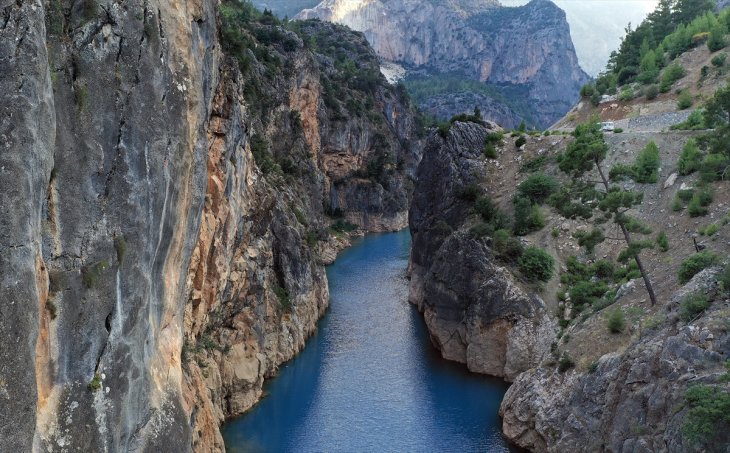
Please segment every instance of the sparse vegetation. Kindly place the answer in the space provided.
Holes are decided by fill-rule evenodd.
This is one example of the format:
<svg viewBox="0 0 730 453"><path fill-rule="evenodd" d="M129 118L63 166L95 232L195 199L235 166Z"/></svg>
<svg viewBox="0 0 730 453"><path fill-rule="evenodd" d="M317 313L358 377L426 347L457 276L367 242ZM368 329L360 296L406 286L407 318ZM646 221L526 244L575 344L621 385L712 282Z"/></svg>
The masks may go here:
<svg viewBox="0 0 730 453"><path fill-rule="evenodd" d="M520 135L516 140L515 142L515 146L516 148L520 148L524 145L525 145L527 141L524 135Z"/></svg>

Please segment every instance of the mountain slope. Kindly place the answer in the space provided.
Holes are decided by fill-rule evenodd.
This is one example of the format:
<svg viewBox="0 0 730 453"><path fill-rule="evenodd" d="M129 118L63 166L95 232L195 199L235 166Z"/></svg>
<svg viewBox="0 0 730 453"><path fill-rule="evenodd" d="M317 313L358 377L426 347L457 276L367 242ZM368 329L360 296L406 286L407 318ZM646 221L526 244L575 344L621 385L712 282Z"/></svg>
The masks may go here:
<svg viewBox="0 0 730 453"><path fill-rule="evenodd" d="M368 0L356 2L340 0L327 0L312 9L303 11L298 17L319 19L342 23L363 32L382 60L403 64L411 72L411 78L436 85L445 77L478 82L486 88L482 96L507 107L513 115L498 115L499 109L485 102L478 105L487 118L499 121L508 127L516 126L517 119L525 119L537 126L545 126L561 116L576 101L576 89L589 78L578 65L564 13L548 0L536 0L520 8L502 8L495 2L473 2L455 6L450 3L409 0L391 1ZM426 109L443 117L474 108L449 99L449 95L466 91L457 87L428 95L420 104L430 106ZM440 95L445 95L432 106L428 102Z"/></svg>

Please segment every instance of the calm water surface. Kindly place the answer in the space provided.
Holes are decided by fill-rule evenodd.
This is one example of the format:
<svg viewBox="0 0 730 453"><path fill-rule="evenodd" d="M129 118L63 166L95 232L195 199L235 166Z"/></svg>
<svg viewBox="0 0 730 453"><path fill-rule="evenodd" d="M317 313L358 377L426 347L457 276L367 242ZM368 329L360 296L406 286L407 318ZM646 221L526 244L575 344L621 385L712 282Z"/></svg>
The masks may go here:
<svg viewBox="0 0 730 453"><path fill-rule="evenodd" d="M331 295L331 308L301 354L281 369L280 375L268 382L265 389L269 395L247 414L226 424L223 431L227 450L231 452L503 452L510 451L500 434L500 422L497 411L507 386L501 381L467 373L462 366L442 360L431 346L423 321L416 309L407 302L407 283L405 276L410 245L409 232L372 235L357 241L354 246L340 254L336 262L327 269Z"/></svg>

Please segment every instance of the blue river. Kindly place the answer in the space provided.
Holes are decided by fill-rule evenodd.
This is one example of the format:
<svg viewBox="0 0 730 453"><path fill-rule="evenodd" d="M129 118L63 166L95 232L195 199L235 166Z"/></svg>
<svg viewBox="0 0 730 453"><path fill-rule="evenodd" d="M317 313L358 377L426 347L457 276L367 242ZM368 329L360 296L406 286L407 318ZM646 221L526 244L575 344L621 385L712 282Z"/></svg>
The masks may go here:
<svg viewBox="0 0 730 453"><path fill-rule="evenodd" d="M371 235L358 240L327 269L331 296L331 307L301 354L280 369L280 374L266 384L265 391L268 395L248 413L225 424L222 430L228 452L354 452L503 452L512 451L501 435L498 407L508 386L503 381L469 373L463 366L442 360L430 343L425 325L417 309L407 302L408 284L405 276L411 240L407 230L397 233Z"/></svg>

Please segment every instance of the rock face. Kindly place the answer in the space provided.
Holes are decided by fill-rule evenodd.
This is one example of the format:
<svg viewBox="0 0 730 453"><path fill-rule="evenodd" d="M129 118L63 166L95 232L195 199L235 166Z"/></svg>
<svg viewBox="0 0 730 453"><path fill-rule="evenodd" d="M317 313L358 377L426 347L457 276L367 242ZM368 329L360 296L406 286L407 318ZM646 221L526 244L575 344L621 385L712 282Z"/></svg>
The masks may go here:
<svg viewBox="0 0 730 453"><path fill-rule="evenodd" d="M445 137L435 133L429 137L418 172L418 180L410 213L410 227L413 239L410 267L411 280L409 298L423 312L433 342L445 358L465 363L470 370L512 380L522 372L535 366L548 354L554 337L554 326L542 301L522 289L508 270L498 265L486 240L476 238L465 230L472 204L462 197L465 188L478 183L487 169L481 152L490 129L478 124L456 122Z"/></svg>
<svg viewBox="0 0 730 453"><path fill-rule="evenodd" d="M436 82L440 77L461 74L467 79L482 82L492 87L491 102L477 104L488 119L504 121L506 127L516 126L505 114L491 116L491 112L505 109L492 104L507 104L518 117L526 119L537 126L548 126L566 113L577 99L580 86L588 80L588 76L580 69L563 11L548 0L536 0L518 8L503 8L495 1L455 2L425 2L414 0L360 0L355 2L344 0L325 0L314 8L302 11L298 17L319 19L342 23L363 32L380 57L387 61L400 63L414 71L431 75ZM437 112L460 113L475 107L442 97L433 108ZM451 88L451 94L472 90ZM431 100L427 105L432 106L437 101Z"/></svg>
<svg viewBox="0 0 730 453"><path fill-rule="evenodd" d="M335 62L337 55L309 51L302 43L323 34L346 47L334 46L327 51L360 53L356 74L377 74L377 60L362 36L329 24L302 25L297 34L260 20L239 27L252 45L229 57L222 52L217 4L207 0L180 2L35 2L8 2L0 11L0 205L3 211L0 232L0 337L6 347L0 348L0 451L222 451L223 445L218 428L223 419L248 409L260 397L263 380L301 349L328 303L327 281L318 251L327 248L327 211L373 231L404 227L413 173L420 157L412 110L381 77L354 78ZM261 30L287 38L279 42L257 42Z"/></svg>
<svg viewBox="0 0 730 453"><path fill-rule="evenodd" d="M704 315L688 324L656 329L630 346L626 351L608 354L601 358L593 372L583 373L575 371L560 373L553 368L539 368L522 374L509 389L501 405L504 435L516 444L531 451L561 452L565 451L668 452L702 451L725 452L730 442L730 434L724 429L703 449L688 442L681 430L689 409L684 395L691 385L720 383L727 391L730 385L721 383L726 361L730 353L730 335L725 324L728 312L727 303L716 301ZM709 273L705 270L686 286L691 289L679 294L672 306L675 311L683 294L698 290L713 291L707 287Z"/></svg>

